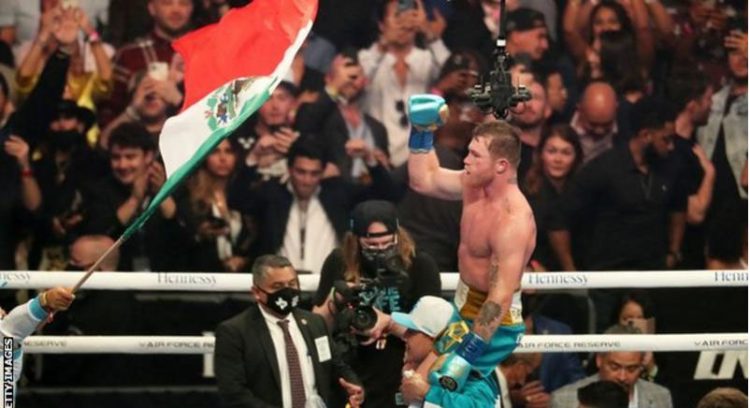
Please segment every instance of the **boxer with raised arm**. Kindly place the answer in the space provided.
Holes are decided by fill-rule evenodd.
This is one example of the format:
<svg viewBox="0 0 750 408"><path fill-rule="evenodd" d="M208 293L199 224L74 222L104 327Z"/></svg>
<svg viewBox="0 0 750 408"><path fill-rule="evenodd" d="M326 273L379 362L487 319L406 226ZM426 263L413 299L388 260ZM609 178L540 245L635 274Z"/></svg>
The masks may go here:
<svg viewBox="0 0 750 408"><path fill-rule="evenodd" d="M520 284L523 271L534 249L536 240L536 228L531 208L519 188L516 172L520 159L521 144L518 130L503 121L480 124L474 130L463 172L441 168L432 147L433 131L442 124L441 111L445 111L443 99L432 95L415 95L409 99L409 113L412 126L408 164L410 187L423 194L447 200L463 200L460 243L458 253L460 280L456 289L454 303L460 317L434 345L438 360L432 365L430 380L450 390L459 390L472 370L485 377L514 350L525 329L521 315Z"/></svg>

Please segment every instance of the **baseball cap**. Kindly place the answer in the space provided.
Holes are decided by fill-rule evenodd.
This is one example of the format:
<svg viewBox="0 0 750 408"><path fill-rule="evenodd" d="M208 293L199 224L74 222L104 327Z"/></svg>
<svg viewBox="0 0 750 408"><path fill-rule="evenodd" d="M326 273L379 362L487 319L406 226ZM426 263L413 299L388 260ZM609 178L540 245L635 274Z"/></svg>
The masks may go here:
<svg viewBox="0 0 750 408"><path fill-rule="evenodd" d="M455 312L453 305L449 302L439 297L431 296L423 296L417 302L409 314L397 312L392 313L391 317L394 322L408 329L421 332L435 339L448 325L451 321Z"/></svg>
<svg viewBox="0 0 750 408"><path fill-rule="evenodd" d="M509 33L515 31L526 31L542 27L546 27L546 22L542 13L534 9L522 7L508 13L507 17L506 32Z"/></svg>
<svg viewBox="0 0 750 408"><path fill-rule="evenodd" d="M442 67L438 78L443 78L449 74L456 71L463 70L472 70L472 59L467 54L463 53L453 53L446 61ZM477 74L476 70L473 74Z"/></svg>
<svg viewBox="0 0 750 408"><path fill-rule="evenodd" d="M396 233L399 225L396 208L392 203L382 200L370 200L361 203L356 206L352 212L350 223L351 231L356 235L360 237L377 236ZM368 234L368 228L374 222L380 222L385 225L387 232L380 234Z"/></svg>

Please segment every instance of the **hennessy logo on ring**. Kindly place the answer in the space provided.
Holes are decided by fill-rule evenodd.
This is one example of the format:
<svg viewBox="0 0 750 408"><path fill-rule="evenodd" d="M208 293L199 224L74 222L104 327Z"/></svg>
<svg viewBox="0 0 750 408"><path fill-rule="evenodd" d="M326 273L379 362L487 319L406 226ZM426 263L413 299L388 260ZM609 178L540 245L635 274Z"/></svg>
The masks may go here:
<svg viewBox="0 0 750 408"><path fill-rule="evenodd" d="M8 282L29 281L32 276L27 272L14 272L6 272L0 273L0 280Z"/></svg>
<svg viewBox="0 0 750 408"><path fill-rule="evenodd" d="M197 273L157 273L157 283L171 285L206 285L212 287L216 285L216 277Z"/></svg>

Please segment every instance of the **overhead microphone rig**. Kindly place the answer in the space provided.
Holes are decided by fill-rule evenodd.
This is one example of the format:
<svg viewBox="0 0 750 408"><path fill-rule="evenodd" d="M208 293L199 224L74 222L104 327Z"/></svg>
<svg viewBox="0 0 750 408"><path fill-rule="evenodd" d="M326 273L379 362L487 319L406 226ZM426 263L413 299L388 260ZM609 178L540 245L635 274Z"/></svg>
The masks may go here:
<svg viewBox="0 0 750 408"><path fill-rule="evenodd" d="M469 95L475 105L485 114L493 113L496 118L506 118L510 108L515 108L519 103L531 100L531 95L528 89L523 85L513 86L510 68L513 62L511 57L506 50L506 9L505 0L500 0L499 31L493 56L494 60L494 68L489 74L489 79L485 81L484 78L469 91Z"/></svg>

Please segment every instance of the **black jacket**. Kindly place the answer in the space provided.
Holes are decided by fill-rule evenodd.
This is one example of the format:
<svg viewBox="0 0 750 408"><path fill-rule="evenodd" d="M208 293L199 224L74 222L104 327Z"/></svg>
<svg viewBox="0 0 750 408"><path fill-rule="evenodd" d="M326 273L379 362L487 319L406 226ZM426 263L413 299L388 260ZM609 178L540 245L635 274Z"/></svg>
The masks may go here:
<svg viewBox="0 0 750 408"><path fill-rule="evenodd" d="M258 255L277 253L283 242L290 213L294 198L286 184L274 179L262 182L256 190L250 188L257 176L256 168L246 167L237 178L236 185L230 198L230 206L248 214L252 214L258 224L258 239L254 253ZM369 168L373 183L366 187L347 182L340 177L323 178L320 185L319 200L340 241L349 227L349 215L352 208L359 202L370 199L390 199L393 195L394 187L387 170L381 166Z"/></svg>
<svg viewBox="0 0 750 408"><path fill-rule="evenodd" d="M141 271L140 267L145 266L136 263L142 259L148 260L149 271L184 271L187 267L185 263L185 250L188 238L184 229L179 224L176 218L165 219L158 209L135 234L122 244L120 248L120 258L117 271ZM91 190L84 194L85 210L85 216L82 229L85 234L104 234L116 239L122 235L128 226L140 213L140 211L124 226L117 217L117 210L130 197L131 187L123 185L113 176L109 176L92 185Z"/></svg>
<svg viewBox="0 0 750 408"><path fill-rule="evenodd" d="M275 349L266 323L258 305L254 304L242 313L218 325L215 335L216 339L214 357L216 378L221 398L225 407L236 408L269 408L282 406L281 382ZM315 340L321 337L327 337L329 346L333 344L324 321L320 316L297 308L293 314L305 340L309 356L312 360L318 394L329 405L336 393L343 392L337 381L342 377L349 382L360 384L355 372L340 359L332 348L330 359L321 363Z"/></svg>
<svg viewBox="0 0 750 408"><path fill-rule="evenodd" d="M320 96L316 102L301 105L297 117L295 126L301 133L313 133L324 149L327 160L336 165L345 179L351 179L352 158L346 154L345 145L349 138L349 132L344 118L337 106L336 102L325 92L321 92ZM363 120L371 130L375 147L388 154L388 138L386 129L381 122L362 111Z"/></svg>
<svg viewBox="0 0 750 408"><path fill-rule="evenodd" d="M352 367L362 381L367 395L363 408L398 408L396 395L399 391L405 348L405 343L397 337L389 337L382 349L373 344L352 346L340 329L344 322L337 318L334 327L334 338L343 357ZM408 278L399 283L391 282L377 288L372 305L388 314L395 312L408 313L422 296L441 296L441 283L439 271L434 261L428 254L417 251L407 272ZM318 289L315 294L314 304L321 306L330 293L335 281L344 279L346 267L341 249L335 249L328 256L322 267ZM371 274L362 269L362 276L373 278Z"/></svg>

